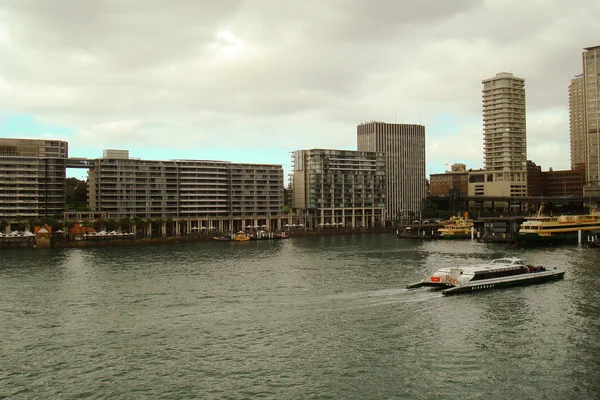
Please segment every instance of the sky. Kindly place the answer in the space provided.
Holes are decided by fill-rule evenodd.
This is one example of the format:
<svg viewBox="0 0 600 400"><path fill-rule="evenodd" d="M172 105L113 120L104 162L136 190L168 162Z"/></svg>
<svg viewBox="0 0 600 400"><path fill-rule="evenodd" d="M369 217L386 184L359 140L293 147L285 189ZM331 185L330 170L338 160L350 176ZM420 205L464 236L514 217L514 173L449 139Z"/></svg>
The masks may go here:
<svg viewBox="0 0 600 400"><path fill-rule="evenodd" d="M525 79L527 116L527 156L543 169L569 169L568 87L572 78L582 72L582 48L600 45L600 1L516 0L303 0L197 0L0 0L0 137L61 139L69 142L69 157L99 158L104 149L128 149L131 157L159 160L186 159L282 164L285 174L291 173L291 151L311 148L356 149L356 126L362 122L375 121L422 124L426 127L426 174L442 172L453 163L462 162L469 168L483 168L482 81L504 71ZM68 175L81 177L82 170L69 170Z"/></svg>

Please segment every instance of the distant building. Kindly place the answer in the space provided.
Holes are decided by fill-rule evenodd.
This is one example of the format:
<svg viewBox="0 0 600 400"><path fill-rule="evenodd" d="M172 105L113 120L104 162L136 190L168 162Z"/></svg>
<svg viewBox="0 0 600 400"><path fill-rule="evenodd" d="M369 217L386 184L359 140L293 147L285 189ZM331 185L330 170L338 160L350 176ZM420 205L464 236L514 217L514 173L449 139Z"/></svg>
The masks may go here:
<svg viewBox="0 0 600 400"><path fill-rule="evenodd" d="M430 181L429 194L432 196L449 196L452 191L457 191L462 196L468 196L468 172L465 164L456 163L451 166L451 170L444 173L436 174L430 174Z"/></svg>
<svg viewBox="0 0 600 400"><path fill-rule="evenodd" d="M569 87L569 105L570 149L570 159L571 169L575 169L576 165L580 163L586 163L587 155L587 141L586 118L585 95L585 90L583 74L580 74L571 80Z"/></svg>
<svg viewBox="0 0 600 400"><path fill-rule="evenodd" d="M59 140L23 139L4 138L0 140L0 221L11 221L52 217L63 214L65 208L66 176L65 162L68 156L68 143Z"/></svg>
<svg viewBox="0 0 600 400"><path fill-rule="evenodd" d="M385 152L386 176L386 212L384 217L387 221L403 218L415 218L419 216L423 206L423 201L426 196L425 129L424 125L375 122L370 122L357 125L357 147L358 151Z"/></svg>
<svg viewBox="0 0 600 400"><path fill-rule="evenodd" d="M484 171L470 174L469 189L469 196L480 196L484 197L493 196L505 197L526 196L527 192L526 116L524 79L515 77L512 73L502 72L491 78L483 80L484 165Z"/></svg>
<svg viewBox="0 0 600 400"><path fill-rule="evenodd" d="M533 161L527 160L528 172L528 192L530 196L536 196L561 197L570 196L579 197L583 195L583 189L585 181L585 164L581 163L577 164L575 169L570 170L548 171L541 171L541 167L536 165Z"/></svg>
<svg viewBox="0 0 600 400"><path fill-rule="evenodd" d="M582 55L583 67L584 105L585 114L586 154L586 184L584 188L584 194L587 196L600 196L600 46L585 48Z"/></svg>
<svg viewBox="0 0 600 400"><path fill-rule="evenodd" d="M127 150L109 150L104 152L104 157L93 160L93 166L88 173L89 181L88 185L90 208L95 212L103 213L109 218L138 217L152 219L172 218L203 221L214 220L221 224L220 229L234 230L233 220L238 221L234 229L241 229L240 221L246 219L256 226L256 220L266 221L283 214L284 199L283 188L283 170L281 165L259 164L243 164L220 161L180 160L161 161L130 158ZM231 220L230 224L223 226L224 220Z"/></svg>
<svg viewBox="0 0 600 400"><path fill-rule="evenodd" d="M292 155L293 173L292 177L293 195L293 210L300 216L307 226L312 228L322 226L372 227L382 223L385 207L385 154L380 152L322 149L297 150Z"/></svg>

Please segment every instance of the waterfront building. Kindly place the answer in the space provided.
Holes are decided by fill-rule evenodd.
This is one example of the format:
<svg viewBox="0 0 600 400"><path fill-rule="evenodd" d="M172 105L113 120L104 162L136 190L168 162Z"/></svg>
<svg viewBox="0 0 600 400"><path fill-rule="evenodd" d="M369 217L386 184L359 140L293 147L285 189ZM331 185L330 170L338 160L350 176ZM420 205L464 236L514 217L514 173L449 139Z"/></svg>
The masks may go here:
<svg viewBox="0 0 600 400"><path fill-rule="evenodd" d="M451 165L450 171L445 171L444 173L436 174L430 174L430 178L429 195L434 196L449 196L451 192L455 191L464 197L468 196L468 172L466 169L466 165L461 163L456 163Z"/></svg>
<svg viewBox="0 0 600 400"><path fill-rule="evenodd" d="M585 117L585 128L586 142L585 147L586 155L585 159L586 179L586 184L584 188L584 195L589 196L600 196L600 91L600 46L585 48L582 55L583 71L583 87Z"/></svg>
<svg viewBox="0 0 600 400"><path fill-rule="evenodd" d="M406 218L414 219L419 217L423 206L423 201L426 196L426 179L425 172L426 168L425 153L425 129L424 125L387 123L374 121L357 125L357 147L358 151L385 152L386 178L386 211L384 217L387 221Z"/></svg>
<svg viewBox="0 0 600 400"><path fill-rule="evenodd" d="M502 72L493 77L482 81L483 89L484 161L484 171L470 174L469 181L469 196L480 196L515 197L527 195L526 115L525 98L525 86L524 79L516 77L511 73Z"/></svg>
<svg viewBox="0 0 600 400"><path fill-rule="evenodd" d="M323 149L311 149L309 150L297 150L292 155L292 166L293 210L309 228L324 227L375 227L379 225L384 215L386 190L386 163L385 154L381 152Z"/></svg>
<svg viewBox="0 0 600 400"><path fill-rule="evenodd" d="M65 199L66 177L65 163L68 156L68 143L59 140L0 138L0 221L15 222L54 216L62 214L65 208Z"/></svg>
<svg viewBox="0 0 600 400"><path fill-rule="evenodd" d="M583 189L585 181L585 163L580 163L576 165L574 169L568 170L561 170L555 171L551 169L548 171L542 171L540 166L538 166L533 162L528 159L527 164L528 170L527 174L528 190L528 196L564 197L568 196L579 197L583 195Z"/></svg>
<svg viewBox="0 0 600 400"><path fill-rule="evenodd" d="M254 226L268 224L270 229L279 229L281 222L280 217L283 212L283 170L281 165L232 163L223 161L179 160L160 161L130 158L127 150L106 150L101 158L93 160L93 167L89 169L88 176L89 201L92 211L102 213L111 218L137 217L151 219L172 219L186 222L189 226L193 220L197 229L210 227L222 230L242 229L248 224Z"/></svg>

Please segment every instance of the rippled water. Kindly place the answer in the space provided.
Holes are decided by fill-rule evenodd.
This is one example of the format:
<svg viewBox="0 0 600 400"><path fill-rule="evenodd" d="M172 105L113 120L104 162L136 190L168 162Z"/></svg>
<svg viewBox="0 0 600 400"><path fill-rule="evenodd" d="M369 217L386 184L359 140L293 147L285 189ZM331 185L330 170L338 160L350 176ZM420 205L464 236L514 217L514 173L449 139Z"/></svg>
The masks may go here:
<svg viewBox="0 0 600 400"><path fill-rule="evenodd" d="M416 242L383 235L301 238L270 242L177 244L157 246L87 249L0 251L0 398L29 398L220 398L333 399L427 398L600 399L600 250L568 247L529 249L469 242ZM475 263L506 255L517 255L532 263L566 269L566 280L546 284L447 297L430 290L407 291L404 287L443 265Z"/></svg>

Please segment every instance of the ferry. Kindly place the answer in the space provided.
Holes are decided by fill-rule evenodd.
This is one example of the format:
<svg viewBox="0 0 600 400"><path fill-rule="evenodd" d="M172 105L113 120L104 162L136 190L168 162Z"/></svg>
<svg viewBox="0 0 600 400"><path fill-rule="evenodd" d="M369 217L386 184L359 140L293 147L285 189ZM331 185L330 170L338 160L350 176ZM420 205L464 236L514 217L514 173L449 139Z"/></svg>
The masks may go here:
<svg viewBox="0 0 600 400"><path fill-rule="evenodd" d="M579 237L579 231L581 231L582 239L596 235L600 232L600 215L596 210L586 215L563 215L555 217L553 216L542 216L543 204L535 217L529 217L522 223L518 233L515 237L515 242L523 244L537 244L546 243L550 244L559 243L578 243Z"/></svg>
<svg viewBox="0 0 600 400"><path fill-rule="evenodd" d="M471 233L473 226L473 221L468 218L468 211L462 216L451 217L450 220L445 222L443 227L438 229L439 236L443 239L463 239L471 237Z"/></svg>
<svg viewBox="0 0 600 400"><path fill-rule="evenodd" d="M407 289L412 289L420 287L430 287L442 289L442 294L449 295L499 288L524 285L562 279L565 272L555 269L549 270L542 266L534 266L525 264L520 258L512 257L493 259L488 264L441 268L423 281L407 285Z"/></svg>
<svg viewBox="0 0 600 400"><path fill-rule="evenodd" d="M249 241L250 239L250 238L245 232L241 231L240 231L234 236L233 240L237 242L242 242Z"/></svg>

